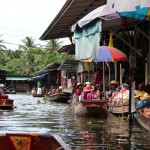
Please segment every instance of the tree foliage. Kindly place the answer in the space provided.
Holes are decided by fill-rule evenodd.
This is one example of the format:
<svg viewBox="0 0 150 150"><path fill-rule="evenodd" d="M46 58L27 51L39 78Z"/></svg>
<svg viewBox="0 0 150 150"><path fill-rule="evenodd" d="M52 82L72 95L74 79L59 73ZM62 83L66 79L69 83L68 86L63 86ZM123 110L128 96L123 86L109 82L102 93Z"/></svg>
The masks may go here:
<svg viewBox="0 0 150 150"><path fill-rule="evenodd" d="M10 50L5 50L6 57L5 58L3 57L0 58L0 68L6 70L8 73L13 74L22 74L31 75L36 72L39 71L49 64L55 61L60 62L61 62L65 59L74 57L69 55L57 53L57 51L61 46L62 43L57 40L51 40L47 41L45 48L41 47L37 47L37 45L32 37L27 37L23 40L23 44L18 47L18 49L14 51L9 49Z"/></svg>

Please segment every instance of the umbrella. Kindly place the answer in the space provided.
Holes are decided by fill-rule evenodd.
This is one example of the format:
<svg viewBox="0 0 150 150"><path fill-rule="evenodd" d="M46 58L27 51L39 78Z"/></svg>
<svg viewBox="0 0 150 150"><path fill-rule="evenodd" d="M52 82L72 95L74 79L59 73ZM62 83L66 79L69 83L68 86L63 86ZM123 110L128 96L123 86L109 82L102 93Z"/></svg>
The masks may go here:
<svg viewBox="0 0 150 150"><path fill-rule="evenodd" d="M148 0L123 0L125 1L120 0L116 0L112 3L114 3L114 9L118 12L120 16L130 17L131 18L135 18L141 20L148 19L149 21L150 17L150 1ZM111 0L107 0L109 1Z"/></svg>
<svg viewBox="0 0 150 150"><path fill-rule="evenodd" d="M95 60L93 61L98 62L104 62L102 61L107 62L107 61L109 62L114 61L112 62L118 61L122 61L120 60L124 61L128 60L127 59L126 55L122 52L116 48L107 46L102 46L99 48L98 57L93 59Z"/></svg>
<svg viewBox="0 0 150 150"><path fill-rule="evenodd" d="M71 28L72 32L74 32L76 28L77 24L80 28L88 24L94 20L98 18L102 20L106 21L114 19L119 18L122 16L126 17L133 18L141 20L147 19L150 20L150 4L149 0L114 0L107 0L107 4L99 7L96 9L92 11L84 17L74 24Z"/></svg>
<svg viewBox="0 0 150 150"><path fill-rule="evenodd" d="M104 75L104 62L109 62L113 61L111 62L120 61L125 61L127 60L127 56L122 52L116 48L107 46L102 46L99 48L98 57L94 58L93 61L96 62L103 62L103 92L105 95L105 85L104 78L105 80Z"/></svg>

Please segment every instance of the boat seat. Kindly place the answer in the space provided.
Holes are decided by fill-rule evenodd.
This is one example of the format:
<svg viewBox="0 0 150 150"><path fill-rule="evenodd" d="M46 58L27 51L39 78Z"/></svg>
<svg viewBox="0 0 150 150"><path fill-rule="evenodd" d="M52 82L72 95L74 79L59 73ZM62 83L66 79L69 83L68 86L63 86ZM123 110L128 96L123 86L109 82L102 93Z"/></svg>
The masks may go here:
<svg viewBox="0 0 150 150"><path fill-rule="evenodd" d="M8 99L8 95L2 94L4 95L0 95L0 99Z"/></svg>

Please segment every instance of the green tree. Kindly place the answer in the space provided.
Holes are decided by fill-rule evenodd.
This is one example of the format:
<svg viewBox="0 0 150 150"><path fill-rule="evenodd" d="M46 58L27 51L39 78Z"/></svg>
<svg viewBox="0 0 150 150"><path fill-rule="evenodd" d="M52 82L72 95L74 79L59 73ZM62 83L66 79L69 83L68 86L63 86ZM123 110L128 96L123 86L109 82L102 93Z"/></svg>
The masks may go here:
<svg viewBox="0 0 150 150"><path fill-rule="evenodd" d="M57 39L54 39L47 41L46 45L46 49L48 52L56 54L58 49L61 47L63 42L61 40L60 43Z"/></svg>
<svg viewBox="0 0 150 150"><path fill-rule="evenodd" d="M24 45L20 45L19 48L21 50L27 50L33 48L34 48L38 45L36 43L35 45L35 40L31 37L26 37L26 38L22 40L23 44Z"/></svg>
<svg viewBox="0 0 150 150"><path fill-rule="evenodd" d="M0 57L6 56L5 55L5 50L7 49L6 46L3 45L4 40L2 39L2 35L0 35Z"/></svg>

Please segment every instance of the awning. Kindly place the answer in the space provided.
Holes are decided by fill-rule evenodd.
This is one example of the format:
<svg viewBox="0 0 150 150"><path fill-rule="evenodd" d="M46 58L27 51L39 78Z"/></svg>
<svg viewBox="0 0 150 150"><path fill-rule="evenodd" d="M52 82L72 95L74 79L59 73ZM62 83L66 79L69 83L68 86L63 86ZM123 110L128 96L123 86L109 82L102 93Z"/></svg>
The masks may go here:
<svg viewBox="0 0 150 150"><path fill-rule="evenodd" d="M75 45L73 44L69 44L71 45L66 45L57 50L58 53L62 53L71 54L75 54Z"/></svg>
<svg viewBox="0 0 150 150"><path fill-rule="evenodd" d="M47 73L41 74L34 77L32 78L35 79L41 79L45 77L47 74L48 76L48 71Z"/></svg>
<svg viewBox="0 0 150 150"><path fill-rule="evenodd" d="M78 67L78 63L81 61L72 60L70 58L69 60L65 60L60 66L57 70L68 70L74 72L76 72L76 68Z"/></svg>
<svg viewBox="0 0 150 150"><path fill-rule="evenodd" d="M105 2L108 0L86 0L86 2L82 0L67 0L66 2L60 11L52 22L45 31L40 38L41 40L54 39L67 37L71 37L72 35L71 30L71 26L76 23L76 22L82 18L87 14L98 7L103 5L107 3Z"/></svg>
<svg viewBox="0 0 150 150"><path fill-rule="evenodd" d="M31 78L29 77L6 77L6 80L11 81L20 81L29 80Z"/></svg>

